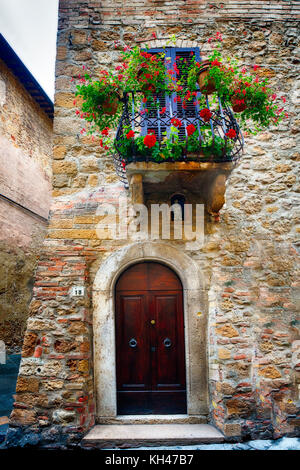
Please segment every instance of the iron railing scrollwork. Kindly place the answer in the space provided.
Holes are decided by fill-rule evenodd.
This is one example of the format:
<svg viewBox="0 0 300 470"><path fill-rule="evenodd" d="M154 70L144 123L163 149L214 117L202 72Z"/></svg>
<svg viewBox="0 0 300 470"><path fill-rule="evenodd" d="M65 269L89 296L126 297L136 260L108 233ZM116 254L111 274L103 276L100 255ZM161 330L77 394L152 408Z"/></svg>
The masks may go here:
<svg viewBox="0 0 300 470"><path fill-rule="evenodd" d="M206 108L212 113L209 121L204 121L200 115L201 110L198 105L191 103L185 109L181 107L180 111L174 111L171 98L161 103L160 94L154 98L152 106L145 112L145 106L141 102L141 93L128 92L123 95L123 110L115 138L115 145L116 153L114 157L115 171L127 189L128 183L126 172L126 165L131 162L146 161L156 161L149 155L141 155L133 141L129 152L124 153L122 142L125 133L130 129L141 135L146 135L148 129L154 130L160 146L164 145L163 138L169 132L172 118L179 118L182 124L179 129L179 140L182 144L182 154L175 159L169 158L155 163L179 161L191 161L220 163L229 162L236 163L241 157L243 152L244 140L239 126L229 105L218 98L212 104L206 96ZM188 137L187 128L192 123L198 131L198 137L200 150L205 140L202 130L209 127L213 144L218 137L231 144L228 147L224 146L222 153L216 154L198 151L195 155L187 151L187 141ZM231 129L235 130L236 136L232 139L226 139L226 133Z"/></svg>

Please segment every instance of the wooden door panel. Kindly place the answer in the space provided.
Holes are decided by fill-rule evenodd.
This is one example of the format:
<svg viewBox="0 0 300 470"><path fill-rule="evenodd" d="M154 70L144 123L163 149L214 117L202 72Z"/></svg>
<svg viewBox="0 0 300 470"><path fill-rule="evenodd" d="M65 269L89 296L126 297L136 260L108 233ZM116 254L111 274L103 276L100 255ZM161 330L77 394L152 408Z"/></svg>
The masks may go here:
<svg viewBox="0 0 300 470"><path fill-rule="evenodd" d="M133 266L123 273L116 285L116 346L117 368L117 408L118 414L153 414L186 413L185 361L182 286L176 274L166 267L157 263L145 262ZM134 347L129 346L132 339Z"/></svg>
<svg viewBox="0 0 300 470"><path fill-rule="evenodd" d="M152 410L150 414L186 414L187 410L186 395L186 390L179 391L173 390L171 391L153 391L151 395L151 410Z"/></svg>
<svg viewBox="0 0 300 470"><path fill-rule="evenodd" d="M157 263L148 263L148 290L155 291L163 291L178 290L182 291L182 287L180 281L175 273L165 266L161 265Z"/></svg>
<svg viewBox="0 0 300 470"><path fill-rule="evenodd" d="M132 266L125 271L120 277L117 283L116 287L118 291L124 290L125 291L135 291L139 290L144 291L148 290L148 270L144 263L140 263Z"/></svg>
<svg viewBox="0 0 300 470"><path fill-rule="evenodd" d="M164 293L154 295L154 304L156 319L156 323L157 333L156 337L157 345L157 357L156 378L155 389L177 389L185 387L185 377L182 377L181 370L181 362L180 358L184 353L180 339L181 330L183 325L178 324L178 293L170 294Z"/></svg>
<svg viewBox="0 0 300 470"><path fill-rule="evenodd" d="M117 378L118 376L118 390L126 389L126 391L132 390L151 389L149 381L150 370L149 351L149 336L146 331L148 326L145 320L146 315L145 310L145 295L121 295L119 297L119 312L117 324L117 356L123 358L118 363Z"/></svg>

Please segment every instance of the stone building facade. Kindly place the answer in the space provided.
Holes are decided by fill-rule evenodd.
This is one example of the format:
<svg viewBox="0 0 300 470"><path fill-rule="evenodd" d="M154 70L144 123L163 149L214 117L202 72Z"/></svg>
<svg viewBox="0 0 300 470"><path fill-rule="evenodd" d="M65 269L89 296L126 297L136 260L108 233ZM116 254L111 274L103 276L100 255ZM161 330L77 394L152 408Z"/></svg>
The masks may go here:
<svg viewBox="0 0 300 470"><path fill-rule="evenodd" d="M53 162L53 193L50 224L38 265L17 386L17 398L12 414L8 439L47 445L78 442L95 423L119 422L116 409L115 334L115 287L118 277L134 263L148 261L161 263L175 272L183 285L187 390L187 422L206 422L215 425L228 439L267 438L299 434L299 319L296 314L299 307L299 263L299 183L298 179L299 101L299 3L294 1L185 1L143 0L115 2L108 1L60 0L57 51ZM131 173L143 174L143 191L138 177L131 177L131 191L127 191L116 175L112 160L98 144L80 133L81 125L74 113L75 80L86 65L96 74L104 67L117 63L120 49L126 44L146 43L150 47L165 46L170 35L176 34L177 47L198 47L205 58L207 39L217 31L222 32L225 51L238 56L246 66L257 63L261 76L268 76L274 86L286 99L289 118L278 127L245 139L245 152L238 166L215 171L224 176L213 187L226 184L225 203L217 219L203 192L184 193L194 202L205 203L205 240L201 249L192 249L186 241L167 240L101 239L97 234L97 223L101 220L99 205L109 203L118 206L121 195L129 206L134 202L169 202L171 189L162 183L155 185L150 166ZM74 287L85 288L82 296L74 296ZM204 175L209 167L200 168Z"/></svg>
<svg viewBox="0 0 300 470"><path fill-rule="evenodd" d="M51 181L51 166L53 111L53 104L6 41L1 34L0 41L0 142L1 149L0 156L1 175L0 180L0 243L1 247L0 262L1 293L0 308L0 340L4 341L7 352L20 352L26 328L28 309L32 294L34 272L39 251L45 236L50 205Z"/></svg>

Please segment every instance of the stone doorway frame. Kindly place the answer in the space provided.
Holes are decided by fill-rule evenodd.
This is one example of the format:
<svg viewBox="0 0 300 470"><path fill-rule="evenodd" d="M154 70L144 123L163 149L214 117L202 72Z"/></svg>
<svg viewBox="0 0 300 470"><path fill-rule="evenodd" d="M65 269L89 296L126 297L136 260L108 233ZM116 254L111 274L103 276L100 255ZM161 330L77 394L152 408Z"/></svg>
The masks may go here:
<svg viewBox="0 0 300 470"><path fill-rule="evenodd" d="M207 292L204 287L204 282L202 274L197 264L187 254L171 245L159 242L139 242L124 247L112 253L101 265L96 275L93 287L93 326L94 348L94 371L95 393L97 406L96 415L98 422L117 417L116 382L115 322L115 285L121 273L134 264L145 261L155 261L166 265L176 273L181 281L183 288L186 364L187 404L187 415L192 416L204 416L208 414L207 348Z"/></svg>

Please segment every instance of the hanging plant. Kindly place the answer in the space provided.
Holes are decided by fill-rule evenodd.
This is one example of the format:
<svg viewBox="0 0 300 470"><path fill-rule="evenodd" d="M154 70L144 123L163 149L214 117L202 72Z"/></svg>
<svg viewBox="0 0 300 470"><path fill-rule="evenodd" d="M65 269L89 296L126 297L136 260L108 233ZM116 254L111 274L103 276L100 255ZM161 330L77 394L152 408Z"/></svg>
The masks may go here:
<svg viewBox="0 0 300 470"><path fill-rule="evenodd" d="M77 86L76 96L80 98L80 106L75 113L90 124L84 132L93 135L98 134L100 146L113 154L116 148L129 159L134 152L141 156L148 156L156 161L175 160L185 155L195 153L199 156L214 155L220 157L230 154L234 143L238 138L234 128L215 133L212 129L213 125L223 127L218 100L229 105L238 116L239 123L243 129L253 133L279 123L287 114L280 105L278 96L270 89L267 78L259 78L256 73L258 66L254 66L251 73L239 65L238 60L230 57L224 58L221 52L222 36L218 33L208 41L213 42L215 46L205 62L198 62L194 55L189 61L176 57L175 63L171 63L171 58L166 56L165 52L153 53L136 47L132 48L126 47L120 54L120 61L113 69L102 70L98 78L94 81L87 72L79 78L80 82ZM171 121L170 131L158 133L158 129L150 131L145 136L133 129L127 126L129 116L122 132L118 136L118 142L114 141L113 130L119 123L124 104L132 115L138 116L137 125L142 122L143 126L150 127L154 115L164 128L170 126L170 121L167 115L169 108L161 107L157 95L164 97L169 96L170 101L174 99L185 110L190 102L197 106L195 116L201 128L201 136L198 129L192 132L192 127L186 128L179 139L180 118L175 115ZM210 96L211 108L207 107L206 98ZM214 113L214 125L211 119Z"/></svg>
<svg viewBox="0 0 300 470"><path fill-rule="evenodd" d="M81 113L78 109L76 112L88 122L93 124L93 130L99 129L100 130L106 127L113 127L117 122L120 116L121 110L121 101L120 101L122 90L120 83L117 82L117 78L110 72L103 70L98 80L92 80L89 74L85 73L84 77L80 77L80 85L77 85L77 89L75 96L80 98L81 106Z"/></svg>
<svg viewBox="0 0 300 470"><path fill-rule="evenodd" d="M223 58L221 51L222 36L219 32L208 41L215 44L206 61L202 62L198 62L194 60L189 70L188 79L188 85L191 90L196 90L198 81L200 90L204 95L215 94L215 102L217 97L221 98L223 102L230 103L234 112L239 113L240 124L243 129L251 133L255 133L264 129L272 125L276 125L284 118L288 116L281 105L276 94L271 90L267 78L261 79L254 73L247 72L245 67L240 67L237 59L230 57ZM259 66L253 65L253 71L255 73Z"/></svg>

